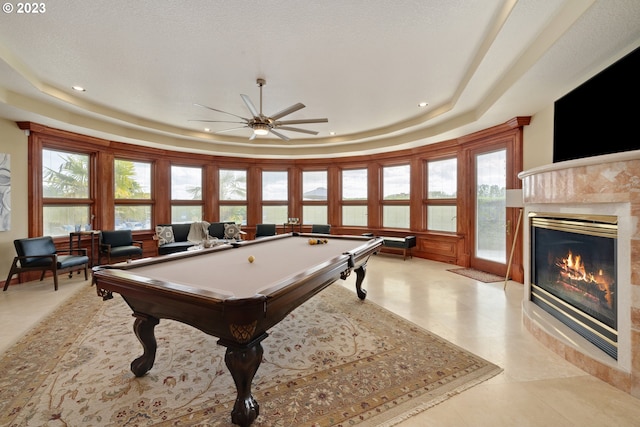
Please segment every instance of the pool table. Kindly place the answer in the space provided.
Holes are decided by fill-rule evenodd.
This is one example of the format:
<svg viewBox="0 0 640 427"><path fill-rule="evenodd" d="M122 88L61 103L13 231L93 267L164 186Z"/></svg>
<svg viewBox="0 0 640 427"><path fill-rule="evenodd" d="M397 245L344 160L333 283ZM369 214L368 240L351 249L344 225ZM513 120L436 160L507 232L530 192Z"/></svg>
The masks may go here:
<svg viewBox="0 0 640 427"><path fill-rule="evenodd" d="M346 279L353 270L356 275L356 289L359 299L365 299L367 293L362 287L368 258L379 250L383 242L382 238L355 236L321 236L309 234L289 233L261 239L225 244L212 248L195 250L105 266L93 267L93 280L99 296L108 299L115 293L119 293L133 311L135 319L133 329L143 348L143 354L131 362L131 370L137 376L142 376L153 367L157 346L153 330L162 318L175 320L192 326L206 333L219 338L218 343L226 347L225 362L235 382L237 395L231 417L233 424L249 426L259 414L259 406L251 392L251 384L262 360L263 350L260 342L268 336L267 331L283 319L290 312L339 278Z"/></svg>

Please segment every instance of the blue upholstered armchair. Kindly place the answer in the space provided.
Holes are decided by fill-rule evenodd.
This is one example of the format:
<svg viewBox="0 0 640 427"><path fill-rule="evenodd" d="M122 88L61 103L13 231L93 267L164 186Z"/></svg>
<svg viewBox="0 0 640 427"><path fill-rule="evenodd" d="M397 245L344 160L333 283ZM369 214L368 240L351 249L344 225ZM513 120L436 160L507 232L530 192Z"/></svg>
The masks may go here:
<svg viewBox="0 0 640 427"><path fill-rule="evenodd" d="M13 240L17 255L14 259L6 281L3 290L6 291L14 274L18 274L18 282L21 283L20 273L30 271L41 271L40 281L42 281L47 271L51 271L53 276L54 284L54 290L58 291L58 273L63 272L69 272L70 278L73 271L77 271L84 270L85 280L88 280L88 269L89 259L86 249L64 250L57 251L51 236L44 236L42 237L28 238Z"/></svg>
<svg viewBox="0 0 640 427"><path fill-rule="evenodd" d="M256 230L255 237L257 238L271 236L276 235L276 225L274 224L257 224L256 226Z"/></svg>
<svg viewBox="0 0 640 427"><path fill-rule="evenodd" d="M327 224L312 224L312 226L311 233L330 234L331 225Z"/></svg>
<svg viewBox="0 0 640 427"><path fill-rule="evenodd" d="M107 256L107 261L110 265L112 258L125 258L130 259L136 257L141 258L143 254L143 242L141 241L133 240L132 234L131 230L113 230L109 231L102 231L100 237L100 247L99 262L100 264L103 255Z"/></svg>

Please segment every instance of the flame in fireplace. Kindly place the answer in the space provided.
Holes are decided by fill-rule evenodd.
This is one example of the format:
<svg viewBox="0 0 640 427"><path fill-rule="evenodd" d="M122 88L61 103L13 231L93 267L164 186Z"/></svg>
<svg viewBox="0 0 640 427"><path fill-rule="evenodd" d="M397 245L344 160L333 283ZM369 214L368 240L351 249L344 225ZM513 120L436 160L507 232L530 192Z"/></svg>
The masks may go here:
<svg viewBox="0 0 640 427"><path fill-rule="evenodd" d="M611 286L612 282L611 278L607 277L601 269L596 273L587 272L583 261L581 255L574 255L570 250L566 257L557 261L556 264L560 269L560 276L563 282L587 288L593 285L603 296L610 308L613 307L613 298Z"/></svg>
<svg viewBox="0 0 640 427"><path fill-rule="evenodd" d="M574 259L573 252L569 252L566 258L563 258L561 267L571 279L580 280L593 281L593 275L587 274L583 263L580 255L576 255Z"/></svg>

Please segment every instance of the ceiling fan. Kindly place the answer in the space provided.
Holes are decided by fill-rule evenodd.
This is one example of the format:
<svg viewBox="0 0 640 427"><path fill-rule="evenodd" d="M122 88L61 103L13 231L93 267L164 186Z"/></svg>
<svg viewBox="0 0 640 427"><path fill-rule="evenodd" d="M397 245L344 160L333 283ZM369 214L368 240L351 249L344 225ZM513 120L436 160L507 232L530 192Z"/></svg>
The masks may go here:
<svg viewBox="0 0 640 427"><path fill-rule="evenodd" d="M267 84L265 79L257 78L257 84L260 89L260 110L257 110L249 97L243 94L240 95L252 116L252 118L247 118L200 104L195 105L242 119L243 121L200 120L189 120L192 121L226 123L238 123L244 125L239 127L223 130L218 132L227 132L239 129L248 128L253 129L253 135L248 139L252 140L259 136L263 136L271 133L288 142L291 139L279 132L280 130L304 133L313 135L317 135L319 132L288 126L296 124L324 123L328 122L328 118L314 119L284 120L278 120L305 107L303 103L297 103L289 107L270 116L267 116L262 113L262 87Z"/></svg>

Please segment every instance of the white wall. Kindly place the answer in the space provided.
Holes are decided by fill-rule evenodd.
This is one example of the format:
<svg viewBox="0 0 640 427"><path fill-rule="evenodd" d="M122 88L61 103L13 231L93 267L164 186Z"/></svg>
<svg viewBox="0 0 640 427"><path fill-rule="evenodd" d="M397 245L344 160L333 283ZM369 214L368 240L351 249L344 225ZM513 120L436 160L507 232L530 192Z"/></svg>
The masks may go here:
<svg viewBox="0 0 640 427"><path fill-rule="evenodd" d="M524 170L526 170L553 163L553 132L554 106L552 105L544 109L532 116L530 124L524 127L523 166Z"/></svg>
<svg viewBox="0 0 640 427"><path fill-rule="evenodd" d="M28 166L27 137L17 126L15 122L10 121L0 118L0 152L10 154L11 180L11 226L9 231L0 231L0 280L4 282L8 273L15 254L13 239L28 237L28 180L27 170Z"/></svg>

